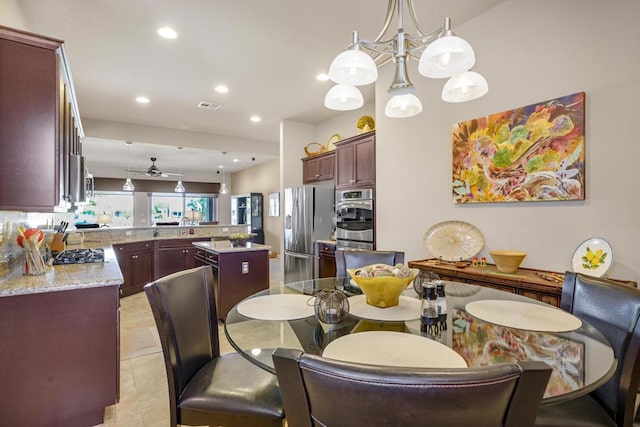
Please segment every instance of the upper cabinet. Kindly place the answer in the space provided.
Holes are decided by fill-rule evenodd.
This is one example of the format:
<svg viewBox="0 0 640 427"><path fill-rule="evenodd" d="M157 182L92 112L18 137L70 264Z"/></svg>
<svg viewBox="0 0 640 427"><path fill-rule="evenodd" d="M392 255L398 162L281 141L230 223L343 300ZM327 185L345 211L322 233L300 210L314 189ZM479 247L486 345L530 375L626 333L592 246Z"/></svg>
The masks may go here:
<svg viewBox="0 0 640 427"><path fill-rule="evenodd" d="M330 151L324 153L308 157L302 159L303 165L303 184L308 184L320 181L330 180L334 179L335 159L335 151Z"/></svg>
<svg viewBox="0 0 640 427"><path fill-rule="evenodd" d="M375 131L355 136L336 143L336 169L335 173L336 185L336 189L375 187Z"/></svg>
<svg viewBox="0 0 640 427"><path fill-rule="evenodd" d="M84 201L84 162L81 156L82 129L64 53L62 41L0 26L0 145L3 151L0 161L0 210L51 211L55 208L67 209L75 203Z"/></svg>

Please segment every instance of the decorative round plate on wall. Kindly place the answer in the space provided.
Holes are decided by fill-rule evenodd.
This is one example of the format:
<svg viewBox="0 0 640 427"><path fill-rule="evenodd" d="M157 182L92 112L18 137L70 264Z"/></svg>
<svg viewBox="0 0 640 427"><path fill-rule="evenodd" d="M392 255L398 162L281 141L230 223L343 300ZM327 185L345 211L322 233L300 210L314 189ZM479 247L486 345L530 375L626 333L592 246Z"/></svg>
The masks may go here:
<svg viewBox="0 0 640 427"><path fill-rule="evenodd" d="M478 254L484 245L484 238L481 232L473 225L462 221L444 221L436 224L427 230L423 239L424 247L431 256L447 261L460 261L469 259Z"/></svg>
<svg viewBox="0 0 640 427"><path fill-rule="evenodd" d="M613 261L613 252L611 246L606 240L597 237L593 237L581 243L574 252L572 259L572 267L574 272L588 275L596 277L601 277L605 275L610 268Z"/></svg>

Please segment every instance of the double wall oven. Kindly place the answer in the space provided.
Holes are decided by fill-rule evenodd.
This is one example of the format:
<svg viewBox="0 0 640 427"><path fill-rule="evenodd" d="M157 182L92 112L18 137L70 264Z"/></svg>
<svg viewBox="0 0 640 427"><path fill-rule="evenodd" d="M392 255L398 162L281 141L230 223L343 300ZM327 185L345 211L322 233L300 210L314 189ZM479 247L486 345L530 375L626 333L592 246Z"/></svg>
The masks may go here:
<svg viewBox="0 0 640 427"><path fill-rule="evenodd" d="M335 202L336 210L336 245L338 248L375 249L374 228L374 208L373 189L355 189L351 190L337 190Z"/></svg>

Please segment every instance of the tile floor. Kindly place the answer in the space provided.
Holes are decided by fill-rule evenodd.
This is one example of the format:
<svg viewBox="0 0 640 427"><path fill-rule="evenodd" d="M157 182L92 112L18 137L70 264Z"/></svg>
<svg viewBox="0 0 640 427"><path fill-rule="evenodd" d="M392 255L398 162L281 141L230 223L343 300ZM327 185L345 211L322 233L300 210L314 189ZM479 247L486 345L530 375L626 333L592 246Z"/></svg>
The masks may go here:
<svg viewBox="0 0 640 427"><path fill-rule="evenodd" d="M121 347L120 402L105 409L104 423L98 426L111 427L167 427L169 423L169 403L167 382L161 346L153 317L144 292L121 299L120 326ZM281 284L279 258L270 259L271 284ZM222 323L219 323L221 353L227 353L235 351L225 339Z"/></svg>

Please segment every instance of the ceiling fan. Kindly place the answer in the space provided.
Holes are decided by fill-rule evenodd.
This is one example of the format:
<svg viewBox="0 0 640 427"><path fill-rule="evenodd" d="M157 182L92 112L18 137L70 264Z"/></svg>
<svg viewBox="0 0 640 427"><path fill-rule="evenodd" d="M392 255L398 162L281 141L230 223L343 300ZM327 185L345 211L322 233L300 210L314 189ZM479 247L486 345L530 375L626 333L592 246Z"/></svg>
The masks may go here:
<svg viewBox="0 0 640 427"><path fill-rule="evenodd" d="M162 172L155 164L158 158L154 157L150 157L152 164L145 170L131 170L130 172L134 174L144 174L151 177L158 177L179 176L183 176L180 173Z"/></svg>

